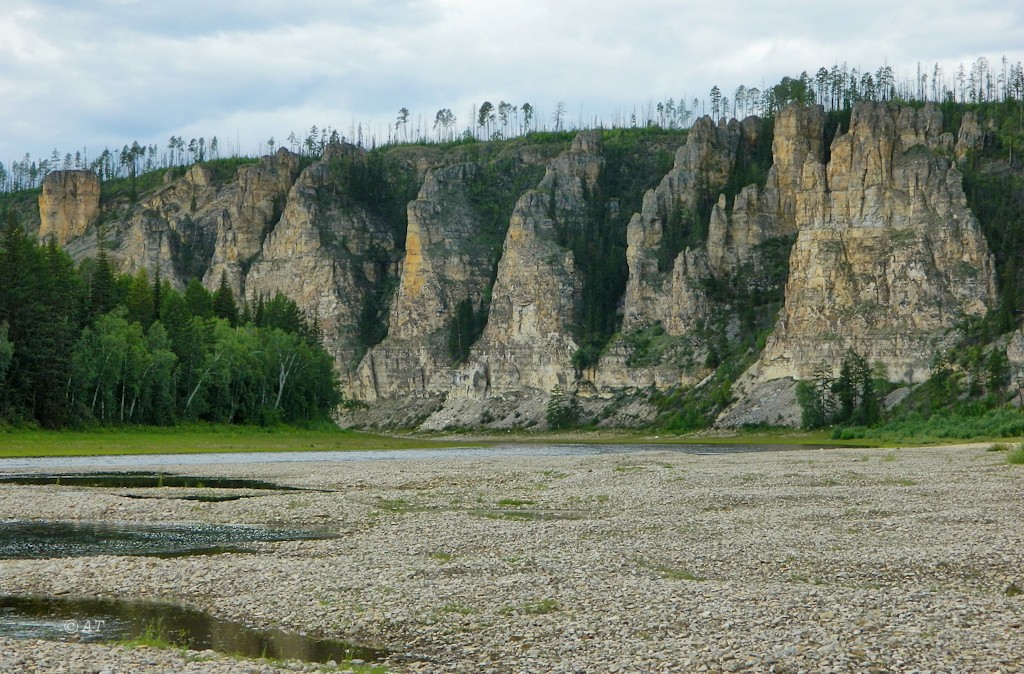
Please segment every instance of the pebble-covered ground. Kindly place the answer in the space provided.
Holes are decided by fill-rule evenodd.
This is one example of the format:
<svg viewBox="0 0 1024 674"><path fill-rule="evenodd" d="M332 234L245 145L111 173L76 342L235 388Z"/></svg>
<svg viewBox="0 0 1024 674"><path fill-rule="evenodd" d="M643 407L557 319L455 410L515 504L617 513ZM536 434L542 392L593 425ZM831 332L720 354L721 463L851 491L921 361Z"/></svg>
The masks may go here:
<svg viewBox="0 0 1024 674"><path fill-rule="evenodd" d="M255 494L235 502L201 503L176 499L198 490L165 488L145 491L164 499L124 498L142 490L8 485L0 487L0 510L5 518L244 523L325 528L345 534L332 540L258 543L256 552L168 559L106 556L68 559L0 560L0 593L173 599L263 628L272 626L386 647L394 653L389 672L1024 672L1024 466L1010 466L1002 454L975 446L892 450L832 449L722 455L689 455L671 452L529 459L510 458L216 466L206 474L252 477L329 491ZM0 672L254 672L320 670L321 665L243 660L201 653L0 638Z"/></svg>

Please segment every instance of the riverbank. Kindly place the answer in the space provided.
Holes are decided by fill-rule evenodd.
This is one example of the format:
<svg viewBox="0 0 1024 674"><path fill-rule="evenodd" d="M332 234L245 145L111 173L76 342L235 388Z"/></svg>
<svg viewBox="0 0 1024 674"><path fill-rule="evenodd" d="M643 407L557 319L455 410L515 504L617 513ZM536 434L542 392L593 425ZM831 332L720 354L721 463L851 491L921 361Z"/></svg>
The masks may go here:
<svg viewBox="0 0 1024 674"><path fill-rule="evenodd" d="M244 452L263 451L269 452L382 450L466 446L466 442L442 438L427 438L404 435L385 435L328 427L317 429L198 424L175 427L133 427L81 430L65 430L17 429L0 431L0 471L3 458L24 457L73 456Z"/></svg>
<svg viewBox="0 0 1024 674"><path fill-rule="evenodd" d="M252 426L194 424L177 427L133 427L78 430L0 429L0 470L4 470L1 459L35 457L235 453L248 452L371 451L473 447L512 443L525 445L546 444L638 444L653 445L742 444L871 447L881 443L861 440L836 441L825 431L803 431L791 429L739 433L715 431L678 435L655 431L592 429L555 432L514 432L374 433L329 427L314 429L282 426L265 428Z"/></svg>
<svg viewBox="0 0 1024 674"><path fill-rule="evenodd" d="M190 424L174 427L127 427L78 430L0 429L0 465L4 458L162 454L203 454L233 452L371 451L473 447L513 443L521 445L553 444L734 445L785 445L815 447L889 447L960 444L967 442L943 438L877 439L834 439L830 430L764 429L743 431L712 429L679 435L656 430L602 429L578 429L558 431L491 431L471 430L436 432L375 433L330 427L311 429L290 426L262 427L234 425Z"/></svg>
<svg viewBox="0 0 1024 674"><path fill-rule="evenodd" d="M7 594L49 593L176 600L261 627L280 627L387 647L397 656L388 671L475 672L906 671L1022 671L1024 664L1024 572L1024 467L1009 465L986 445L896 449L835 449L707 455L661 451L591 456L218 465L217 475L253 478L330 491L266 494L218 504L179 500L195 489L146 489L149 499L125 498L139 490L7 485L0 488L0 509L6 518L165 522L187 521L323 528L344 534L338 539L257 544L254 552L171 559L105 556L70 559L0 561L0 585ZM186 662L188 653L0 640L0 661L19 671L67 671L43 666L77 661L84 670L226 672L294 667L213 657L209 662ZM154 662L139 670L140 656Z"/></svg>

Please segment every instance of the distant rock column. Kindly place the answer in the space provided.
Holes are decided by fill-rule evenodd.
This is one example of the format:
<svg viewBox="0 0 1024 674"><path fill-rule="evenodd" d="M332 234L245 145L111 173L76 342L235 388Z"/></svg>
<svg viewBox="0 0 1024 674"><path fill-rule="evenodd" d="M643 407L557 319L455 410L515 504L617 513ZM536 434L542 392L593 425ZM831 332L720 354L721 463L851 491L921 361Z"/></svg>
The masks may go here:
<svg viewBox="0 0 1024 674"><path fill-rule="evenodd" d="M40 240L47 240L52 236L58 244L63 246L70 241L85 234L99 214L100 192L100 179L94 172L86 170L72 170L70 171L54 171L48 174L43 181L39 201L41 223L39 233Z"/></svg>

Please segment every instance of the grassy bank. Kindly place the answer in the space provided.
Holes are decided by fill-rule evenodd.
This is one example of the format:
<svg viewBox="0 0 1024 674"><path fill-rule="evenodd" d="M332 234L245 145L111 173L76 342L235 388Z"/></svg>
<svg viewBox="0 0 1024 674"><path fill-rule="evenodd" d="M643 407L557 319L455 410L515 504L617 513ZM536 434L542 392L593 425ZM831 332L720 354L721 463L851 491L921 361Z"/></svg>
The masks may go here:
<svg viewBox="0 0 1024 674"><path fill-rule="evenodd" d="M806 431L783 429L678 435L661 431L597 430L577 430L550 432L506 431L467 431L463 433L423 433L403 435L387 435L331 428L309 429L290 427L266 428L247 426L194 425L168 428L138 427L122 429L97 429L73 431L51 431L35 429L0 430L0 458L21 457L189 453L394 450L478 446L502 443L532 444L553 443L676 445L793 445L811 447L891 447L963 443L964 439L871 437L835 439L830 430Z"/></svg>
<svg viewBox="0 0 1024 674"><path fill-rule="evenodd" d="M451 440L388 436L330 428L313 430L288 427L272 428L198 425L193 426L161 428L101 429L78 431L14 430L0 431L0 458L21 457L109 455L125 454L200 453L266 451L282 452L295 451L350 451L450 447L467 443Z"/></svg>

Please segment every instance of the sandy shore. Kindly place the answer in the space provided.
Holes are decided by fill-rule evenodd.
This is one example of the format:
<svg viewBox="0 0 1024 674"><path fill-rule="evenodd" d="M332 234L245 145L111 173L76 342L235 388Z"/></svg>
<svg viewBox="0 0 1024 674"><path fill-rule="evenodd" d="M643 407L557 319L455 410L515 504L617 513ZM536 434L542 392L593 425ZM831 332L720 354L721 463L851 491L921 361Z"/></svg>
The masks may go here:
<svg viewBox="0 0 1024 674"><path fill-rule="evenodd" d="M260 494L234 502L207 503L179 500L197 489L116 489L0 485L0 510L4 518L241 523L325 528L344 534L337 539L257 544L256 552L170 559L107 556L48 560L0 560L1 593L51 593L178 600L261 628L274 626L387 647L395 654L391 672L645 672L756 671L797 672L1024 671L1024 593L1024 524L1024 467L1006 465L1003 455L977 445L939 448L809 450L705 456L666 451L596 456L230 465L180 472L256 478L328 491ZM0 671L221 672L300 670L302 665L237 660L204 654L0 639ZM125 498L143 491L162 499Z"/></svg>

